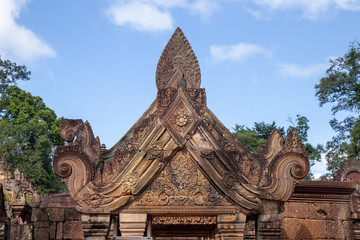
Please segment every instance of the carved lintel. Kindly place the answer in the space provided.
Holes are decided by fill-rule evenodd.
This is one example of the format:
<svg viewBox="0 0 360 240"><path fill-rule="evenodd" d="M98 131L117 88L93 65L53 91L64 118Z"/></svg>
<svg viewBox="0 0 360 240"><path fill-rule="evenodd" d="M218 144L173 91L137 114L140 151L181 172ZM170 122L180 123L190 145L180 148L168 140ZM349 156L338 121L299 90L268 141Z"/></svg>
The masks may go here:
<svg viewBox="0 0 360 240"><path fill-rule="evenodd" d="M152 219L152 224L155 225L203 225L216 224L216 216L154 216Z"/></svg>
<svg viewBox="0 0 360 240"><path fill-rule="evenodd" d="M243 240L246 220L246 215L245 215L241 213L237 213L235 214L221 214L217 216L217 228L218 234L216 234L216 239L219 240Z"/></svg>

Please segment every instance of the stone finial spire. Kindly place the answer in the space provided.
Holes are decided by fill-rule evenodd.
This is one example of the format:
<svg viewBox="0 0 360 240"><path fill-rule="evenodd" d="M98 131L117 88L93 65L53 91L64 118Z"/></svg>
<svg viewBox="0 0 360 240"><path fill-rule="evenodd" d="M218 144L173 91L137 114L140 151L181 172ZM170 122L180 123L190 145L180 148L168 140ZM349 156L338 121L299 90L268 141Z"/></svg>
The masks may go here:
<svg viewBox="0 0 360 240"><path fill-rule="evenodd" d="M181 29L178 27L167 44L161 56L157 66L156 75L156 84L158 89L162 89L170 87L177 88L177 80L183 76L187 81L187 88L200 88L201 79L200 70L199 64L195 54L190 45L188 41L184 35Z"/></svg>

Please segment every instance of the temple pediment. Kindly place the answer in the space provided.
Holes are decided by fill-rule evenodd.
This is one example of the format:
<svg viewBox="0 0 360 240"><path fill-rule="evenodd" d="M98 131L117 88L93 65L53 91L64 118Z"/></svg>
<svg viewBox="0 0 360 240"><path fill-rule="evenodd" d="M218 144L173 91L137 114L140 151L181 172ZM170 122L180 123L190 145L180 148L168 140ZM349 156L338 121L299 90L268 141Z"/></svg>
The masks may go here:
<svg viewBox="0 0 360 240"><path fill-rule="evenodd" d="M94 138L90 125L82 120L63 120L61 124L61 135L68 145L56 149L53 164L55 172L66 181L71 196L78 204L78 210L84 213L155 212L181 213L186 205L193 212L212 213L240 212L248 215L261 213L264 208L264 201L286 201L290 196L297 180L305 177L310 167L306 151L295 131L290 132L285 141L278 131L274 130L268 141L255 152L250 151L240 143L206 106L206 96L205 89L200 87L201 78L199 65L195 55L182 31L178 27L163 51L156 70L156 83L158 90L156 99L142 116L117 144L108 150L101 146L98 138Z"/></svg>

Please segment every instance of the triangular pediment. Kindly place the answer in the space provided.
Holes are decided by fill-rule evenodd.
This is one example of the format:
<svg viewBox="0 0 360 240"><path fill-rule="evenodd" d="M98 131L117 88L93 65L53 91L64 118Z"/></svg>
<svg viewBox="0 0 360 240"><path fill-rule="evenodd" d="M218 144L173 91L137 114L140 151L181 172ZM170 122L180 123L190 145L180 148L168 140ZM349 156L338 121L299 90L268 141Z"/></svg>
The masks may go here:
<svg viewBox="0 0 360 240"><path fill-rule="evenodd" d="M158 90L156 98L149 108L120 141L108 150L100 144L100 140L94 137L89 123L78 120L63 120L60 129L62 138L67 141L67 145L56 149L53 164L54 170L67 184L71 197L78 203L78 210L85 212L109 213L119 211L135 211L140 208L145 212L154 207L163 208L167 211L181 212L184 206L196 209L203 208L202 212L216 211L217 207L236 209L246 214L254 214L262 210L262 199L281 201L286 201L290 196L296 181L306 176L309 169L309 163L305 148L294 130L288 133L285 143L280 133L275 129L264 146L260 146L257 152L253 152L244 147L207 107L205 89L200 87L200 69L196 56L182 31L178 28L170 39L161 56L156 71L156 83Z"/></svg>

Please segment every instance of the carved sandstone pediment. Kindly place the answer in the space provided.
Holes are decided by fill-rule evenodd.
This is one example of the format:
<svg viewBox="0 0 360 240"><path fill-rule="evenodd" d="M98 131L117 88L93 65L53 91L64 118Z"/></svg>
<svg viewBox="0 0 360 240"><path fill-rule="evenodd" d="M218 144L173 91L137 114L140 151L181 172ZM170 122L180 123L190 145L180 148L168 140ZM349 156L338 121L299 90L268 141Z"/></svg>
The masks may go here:
<svg viewBox="0 0 360 240"><path fill-rule="evenodd" d="M268 141L255 152L250 151L240 143L206 106L206 90L200 87L200 69L196 57L182 31L178 28L169 41L159 61L156 73L156 82L158 91L156 99L142 116L117 144L108 150L101 146L98 138L94 138L90 125L82 120L63 120L61 124L61 136L69 143L65 146L56 148L53 164L56 173L66 181L71 196L78 203L78 210L85 213L107 213L123 211L148 211L153 207L166 207L168 211L182 212L183 206L191 206L192 211L223 211L227 208L249 214L261 212L263 199L285 201L289 198L297 180L305 177L309 169L309 164L305 149L295 131L290 132L285 141L278 131L274 130Z"/></svg>

